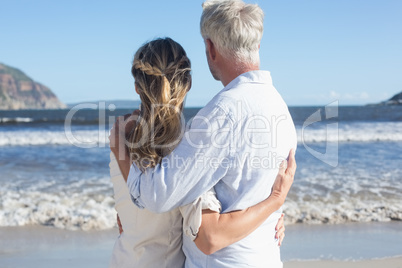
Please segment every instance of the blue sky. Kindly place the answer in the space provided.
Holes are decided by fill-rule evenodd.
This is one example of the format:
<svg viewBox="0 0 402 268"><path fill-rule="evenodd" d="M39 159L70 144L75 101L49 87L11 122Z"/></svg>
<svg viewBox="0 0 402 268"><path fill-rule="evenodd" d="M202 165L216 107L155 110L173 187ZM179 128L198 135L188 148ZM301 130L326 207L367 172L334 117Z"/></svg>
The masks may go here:
<svg viewBox="0 0 402 268"><path fill-rule="evenodd" d="M0 62L19 68L34 79L50 87L64 103L92 100L127 99L139 99L135 93L130 72L132 58L137 48L145 42L157 37L169 36L183 45L192 61L193 69L193 86L187 98L187 106L204 106L222 87L221 83L214 81L208 70L202 39L199 32L199 21L202 10L201 0L151 1L19 1L0 1L1 10L0 21L2 28L0 43ZM323 105L339 99L340 105L364 104L381 101L402 90L402 0L260 0L247 2L260 4L265 13L264 34L261 44L261 68L271 72L275 86L289 105Z"/></svg>

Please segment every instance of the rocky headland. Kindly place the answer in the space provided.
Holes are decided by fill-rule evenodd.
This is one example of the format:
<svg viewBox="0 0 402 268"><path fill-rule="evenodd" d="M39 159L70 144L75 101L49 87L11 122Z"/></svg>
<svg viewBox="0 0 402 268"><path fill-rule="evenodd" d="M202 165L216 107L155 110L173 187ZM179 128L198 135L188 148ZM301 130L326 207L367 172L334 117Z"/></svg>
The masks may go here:
<svg viewBox="0 0 402 268"><path fill-rule="evenodd" d="M52 91L47 87L37 82L18 69L0 63L0 110L38 109L62 109L68 107L63 103L62 103Z"/></svg>

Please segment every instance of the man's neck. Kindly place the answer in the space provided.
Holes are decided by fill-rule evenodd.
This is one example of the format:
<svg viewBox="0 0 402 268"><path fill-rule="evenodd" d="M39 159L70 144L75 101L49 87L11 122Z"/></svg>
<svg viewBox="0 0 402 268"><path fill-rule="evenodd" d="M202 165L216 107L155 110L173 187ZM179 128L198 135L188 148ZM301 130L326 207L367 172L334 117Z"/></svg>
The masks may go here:
<svg viewBox="0 0 402 268"><path fill-rule="evenodd" d="M252 71L254 71L259 70L259 66L254 65L254 66L247 65L241 66L237 66L232 64L228 64L227 69L226 67L222 73L221 71L221 75L220 79L224 87L226 87L229 83L242 74Z"/></svg>

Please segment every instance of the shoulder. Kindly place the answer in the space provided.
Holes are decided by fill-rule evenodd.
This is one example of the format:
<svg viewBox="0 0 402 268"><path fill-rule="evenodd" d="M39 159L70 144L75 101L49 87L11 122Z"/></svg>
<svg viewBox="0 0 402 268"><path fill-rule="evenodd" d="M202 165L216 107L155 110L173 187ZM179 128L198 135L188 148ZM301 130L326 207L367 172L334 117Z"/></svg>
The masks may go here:
<svg viewBox="0 0 402 268"><path fill-rule="evenodd" d="M234 99L229 97L224 94L217 94L211 101L207 103L207 105L200 110L195 117L196 118L200 119L201 118L210 120L219 119L225 119L230 121L234 121L235 120L234 115L234 108L233 110L232 105L235 101Z"/></svg>

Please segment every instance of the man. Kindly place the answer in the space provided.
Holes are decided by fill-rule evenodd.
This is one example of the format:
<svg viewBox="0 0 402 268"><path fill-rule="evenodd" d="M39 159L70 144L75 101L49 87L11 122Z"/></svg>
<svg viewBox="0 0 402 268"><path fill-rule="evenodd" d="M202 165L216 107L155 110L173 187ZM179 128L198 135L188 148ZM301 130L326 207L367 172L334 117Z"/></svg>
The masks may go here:
<svg viewBox="0 0 402 268"><path fill-rule="evenodd" d="M204 39L208 64L213 77L222 82L224 87L194 118L189 129L176 149L152 170L142 172L126 159L119 157L119 165L128 185L134 203L140 207L145 207L151 211L159 213L190 203L213 186L222 205L222 213L246 209L265 199L270 193L281 162L297 144L294 125L285 103L273 86L269 72L259 70L259 49L263 31L263 11L256 5L246 4L239 0L229 1L208 1L203 4L203 13L201 19L201 33ZM218 251L206 249L207 255L200 251L190 238L183 236L183 250L186 256L186 267L282 267L278 245L274 238L276 224L281 215L281 209L277 210L259 228L244 239ZM278 204L283 205L282 196ZM214 237L210 236L212 246Z"/></svg>

